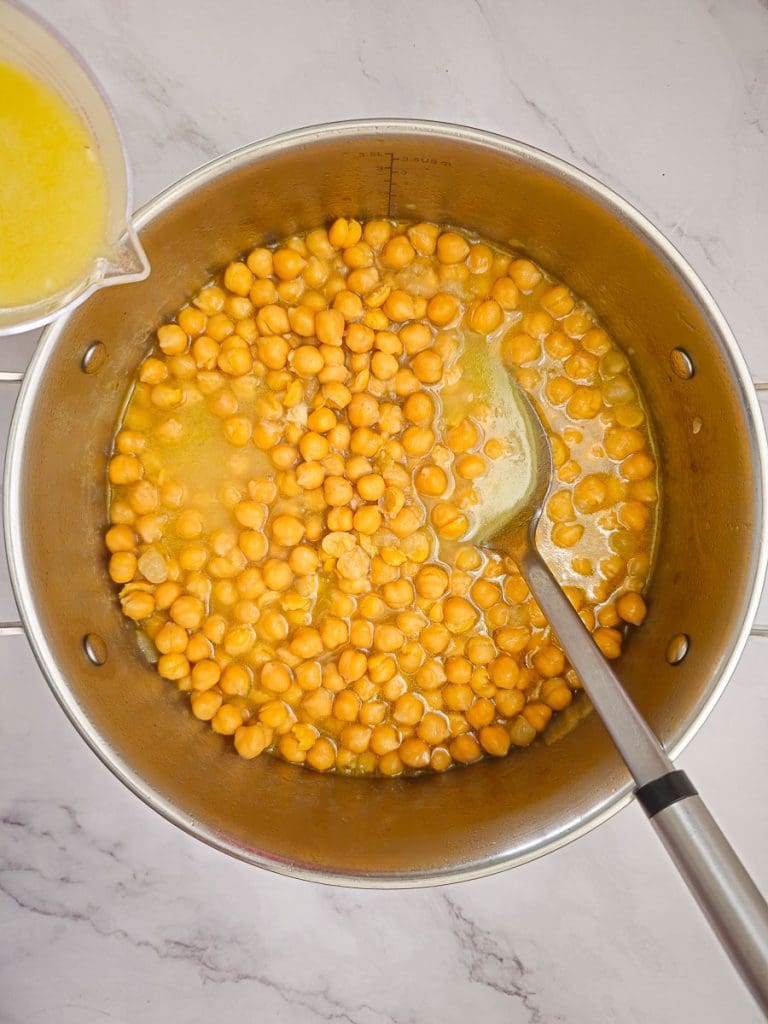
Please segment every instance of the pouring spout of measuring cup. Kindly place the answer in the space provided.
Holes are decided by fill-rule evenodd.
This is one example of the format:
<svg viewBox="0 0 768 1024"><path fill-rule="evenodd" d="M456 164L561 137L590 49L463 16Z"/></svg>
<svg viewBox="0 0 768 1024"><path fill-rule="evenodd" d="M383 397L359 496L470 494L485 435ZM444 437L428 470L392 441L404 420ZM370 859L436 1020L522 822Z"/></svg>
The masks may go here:
<svg viewBox="0 0 768 1024"><path fill-rule="evenodd" d="M128 224L114 243L101 258L99 268L102 286L138 282L146 279L150 272L150 265L146 254L132 225Z"/></svg>

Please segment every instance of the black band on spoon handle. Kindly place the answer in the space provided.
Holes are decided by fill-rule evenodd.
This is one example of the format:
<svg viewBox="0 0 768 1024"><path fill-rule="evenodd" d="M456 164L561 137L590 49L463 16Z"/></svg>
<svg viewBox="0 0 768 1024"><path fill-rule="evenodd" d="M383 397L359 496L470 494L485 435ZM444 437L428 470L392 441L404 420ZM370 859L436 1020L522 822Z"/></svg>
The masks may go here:
<svg viewBox="0 0 768 1024"><path fill-rule="evenodd" d="M674 803L687 797L697 795L697 791L683 770L673 770L648 783L636 789L636 796L649 818L653 818L658 813Z"/></svg>

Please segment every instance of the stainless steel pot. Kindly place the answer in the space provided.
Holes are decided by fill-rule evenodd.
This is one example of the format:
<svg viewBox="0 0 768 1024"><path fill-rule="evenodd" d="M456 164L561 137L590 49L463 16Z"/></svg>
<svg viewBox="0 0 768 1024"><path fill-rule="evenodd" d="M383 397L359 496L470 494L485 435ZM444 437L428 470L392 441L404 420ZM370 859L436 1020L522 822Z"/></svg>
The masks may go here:
<svg viewBox="0 0 768 1024"><path fill-rule="evenodd" d="M583 173L521 143L459 127L412 121L368 121L308 128L247 147L195 172L146 206L135 222L153 269L149 280L101 292L46 331L23 381L10 434L5 485L6 540L14 590L27 636L56 697L77 729L106 765L145 802L191 834L236 857L277 871L320 881L367 886L418 886L469 878L523 863L587 832L627 803L632 792L628 775L595 714L559 741L441 776L406 780L369 780L319 775L266 757L247 764L226 750L226 742L189 716L181 699L139 655L133 628L122 616L106 571L103 544L106 456L131 375L148 346L150 330L237 252L339 215L421 218L465 226L504 245L520 247L589 300L630 355L655 415L664 490L663 523L647 621L629 640L619 667L630 693L673 757L683 748L705 719L730 677L749 633L766 567L766 440L755 394L739 349L711 296L669 242L626 202Z"/></svg>

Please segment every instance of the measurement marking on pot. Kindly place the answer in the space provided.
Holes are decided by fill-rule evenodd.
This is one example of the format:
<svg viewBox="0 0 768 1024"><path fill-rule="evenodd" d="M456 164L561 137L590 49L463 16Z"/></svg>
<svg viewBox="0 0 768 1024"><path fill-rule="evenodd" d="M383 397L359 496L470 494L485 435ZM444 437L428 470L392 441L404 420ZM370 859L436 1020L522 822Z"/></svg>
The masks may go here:
<svg viewBox="0 0 768 1024"><path fill-rule="evenodd" d="M387 155L389 156L388 181L387 217L392 217L392 191L393 175L394 161L395 157L393 152L389 152Z"/></svg>

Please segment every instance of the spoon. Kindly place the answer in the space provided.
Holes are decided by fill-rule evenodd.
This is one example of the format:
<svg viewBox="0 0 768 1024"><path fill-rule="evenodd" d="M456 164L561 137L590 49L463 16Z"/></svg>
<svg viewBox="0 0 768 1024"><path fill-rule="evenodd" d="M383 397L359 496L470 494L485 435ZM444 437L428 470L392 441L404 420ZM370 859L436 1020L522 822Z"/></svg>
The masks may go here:
<svg viewBox="0 0 768 1024"><path fill-rule="evenodd" d="M478 515L470 533L473 541L512 557L549 623L635 781L637 797L660 838L739 973L764 1013L768 1016L768 906L684 771L676 769L644 718L640 714L537 549L536 529L555 477L549 437L531 401L486 345L471 345L472 376L492 381L493 405L502 412L522 443L515 465L493 480L496 501L481 492ZM505 515L500 517L498 487L514 491Z"/></svg>

